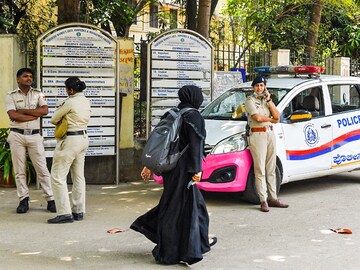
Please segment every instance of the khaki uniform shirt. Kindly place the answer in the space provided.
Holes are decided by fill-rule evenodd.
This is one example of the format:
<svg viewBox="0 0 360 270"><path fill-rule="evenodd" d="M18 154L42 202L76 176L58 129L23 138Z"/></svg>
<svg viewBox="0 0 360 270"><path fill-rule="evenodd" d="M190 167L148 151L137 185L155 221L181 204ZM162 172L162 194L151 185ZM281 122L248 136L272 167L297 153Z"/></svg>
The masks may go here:
<svg viewBox="0 0 360 270"><path fill-rule="evenodd" d="M267 127L271 125L271 123L267 122L258 122L251 117L251 116L255 114L259 114L263 116L269 117L272 115L271 114L268 103L266 102L265 98L263 98L259 99L252 95L247 97L245 104L245 109L247 113L248 117L248 121L250 128L259 127Z"/></svg>
<svg viewBox="0 0 360 270"><path fill-rule="evenodd" d="M43 93L39 89L35 89L31 87L29 91L26 95L18 88L8 93L6 97L6 111L22 109L35 109L38 107L47 106L46 98ZM40 117L35 120L29 121L24 122L10 121L10 128L29 129L40 129Z"/></svg>
<svg viewBox="0 0 360 270"><path fill-rule="evenodd" d="M91 109L89 100L85 96L83 92L78 92L77 94L71 95L67 98L65 100L55 111L51 119L51 123L55 125L65 116L68 122L68 127L67 131L77 131L86 130L88 122L89 122Z"/></svg>

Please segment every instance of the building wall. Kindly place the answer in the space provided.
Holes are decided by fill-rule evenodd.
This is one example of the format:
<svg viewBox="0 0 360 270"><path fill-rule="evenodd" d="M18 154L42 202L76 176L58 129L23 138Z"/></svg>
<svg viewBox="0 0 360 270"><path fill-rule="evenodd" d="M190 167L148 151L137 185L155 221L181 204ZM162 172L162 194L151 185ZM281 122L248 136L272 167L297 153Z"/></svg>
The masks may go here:
<svg viewBox="0 0 360 270"><path fill-rule="evenodd" d="M0 79L1 83L0 90L0 128L4 128L9 127L9 119L5 107L5 98L7 93L17 87L16 78L16 73L18 69L24 67L25 63L25 57L21 50L19 43L18 37L15 35L9 34L0 35L0 48L1 54L0 69Z"/></svg>
<svg viewBox="0 0 360 270"><path fill-rule="evenodd" d="M126 96L121 97L122 101L121 121L120 140L120 148L130 148L134 147L134 85L134 43L132 39L119 38L120 52L120 61L119 65L120 83L120 92L126 94Z"/></svg>
<svg viewBox="0 0 360 270"><path fill-rule="evenodd" d="M147 5L141 13L137 18L137 24L134 24L130 27L129 36L134 38L134 43L139 43L141 39L146 39L146 36L150 33L158 33L162 30L165 30L160 28L161 26L159 21L159 28L150 27L150 5ZM160 2L158 6L159 14L168 13L172 10L177 10L177 18L178 16L177 24L177 28L183 28L185 17L181 15L181 11L179 6L169 4L165 3L169 1L164 0ZM168 22L166 30L170 29L170 22Z"/></svg>

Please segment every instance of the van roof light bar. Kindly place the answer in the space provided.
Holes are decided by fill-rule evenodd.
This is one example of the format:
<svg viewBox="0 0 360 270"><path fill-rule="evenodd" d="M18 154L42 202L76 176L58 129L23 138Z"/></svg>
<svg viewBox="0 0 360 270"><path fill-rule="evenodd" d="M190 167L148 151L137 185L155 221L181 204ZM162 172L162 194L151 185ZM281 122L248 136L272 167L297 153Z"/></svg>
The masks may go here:
<svg viewBox="0 0 360 270"><path fill-rule="evenodd" d="M277 74L300 74L307 75L305 74L312 75L319 75L325 71L325 67L306 65L308 66L298 66L286 65L284 66L265 66L255 67L254 70L255 72L266 75Z"/></svg>

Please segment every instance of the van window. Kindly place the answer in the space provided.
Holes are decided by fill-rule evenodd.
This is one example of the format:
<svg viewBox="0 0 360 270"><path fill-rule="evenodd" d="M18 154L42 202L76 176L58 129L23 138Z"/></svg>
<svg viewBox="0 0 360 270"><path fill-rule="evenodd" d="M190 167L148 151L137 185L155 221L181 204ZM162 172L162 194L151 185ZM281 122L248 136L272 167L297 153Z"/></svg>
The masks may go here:
<svg viewBox="0 0 360 270"><path fill-rule="evenodd" d="M360 107L360 103L359 86L353 85L328 85L331 101L333 114L339 113L341 112L354 110L359 108Z"/></svg>
<svg viewBox="0 0 360 270"><path fill-rule="evenodd" d="M306 110L312 113L313 118L324 116L324 110L323 91L321 86L310 88L301 92L289 102L282 113L281 118L281 122L287 123L292 113L299 110Z"/></svg>

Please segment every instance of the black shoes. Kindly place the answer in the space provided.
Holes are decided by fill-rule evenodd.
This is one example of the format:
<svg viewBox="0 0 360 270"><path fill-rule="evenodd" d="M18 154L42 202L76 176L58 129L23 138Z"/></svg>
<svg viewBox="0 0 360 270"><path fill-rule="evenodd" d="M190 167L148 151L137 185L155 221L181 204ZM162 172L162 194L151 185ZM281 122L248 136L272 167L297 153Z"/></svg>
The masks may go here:
<svg viewBox="0 0 360 270"><path fill-rule="evenodd" d="M75 220L74 219L73 215L69 214L70 215L61 215L54 217L56 218L48 219L48 223L51 224L56 224L67 223L71 223Z"/></svg>
<svg viewBox="0 0 360 270"><path fill-rule="evenodd" d="M270 200L268 201L268 205L271 207L288 208L290 206L287 204L283 203L279 200L278 199L276 200Z"/></svg>
<svg viewBox="0 0 360 270"><path fill-rule="evenodd" d="M269 212L268 203L266 202L261 202L261 204L260 211L265 212Z"/></svg>
<svg viewBox="0 0 360 270"><path fill-rule="evenodd" d="M29 197L26 197L20 201L19 205L16 210L17 213L26 213L29 209ZM56 208L55 201L53 200L47 202L47 210L53 213L57 212L56 211Z"/></svg>
<svg viewBox="0 0 360 270"><path fill-rule="evenodd" d="M26 197L20 201L19 205L16 210L17 213L26 213L29 209L29 197Z"/></svg>
<svg viewBox="0 0 360 270"><path fill-rule="evenodd" d="M53 200L51 200L47 202L47 210L53 213L56 213L56 208L55 201Z"/></svg>
<svg viewBox="0 0 360 270"><path fill-rule="evenodd" d="M217 242L217 237L213 236L215 237L210 237L209 239L209 243L210 247L215 245Z"/></svg>
<svg viewBox="0 0 360 270"><path fill-rule="evenodd" d="M83 220L83 213L72 213L74 220L79 221Z"/></svg>

